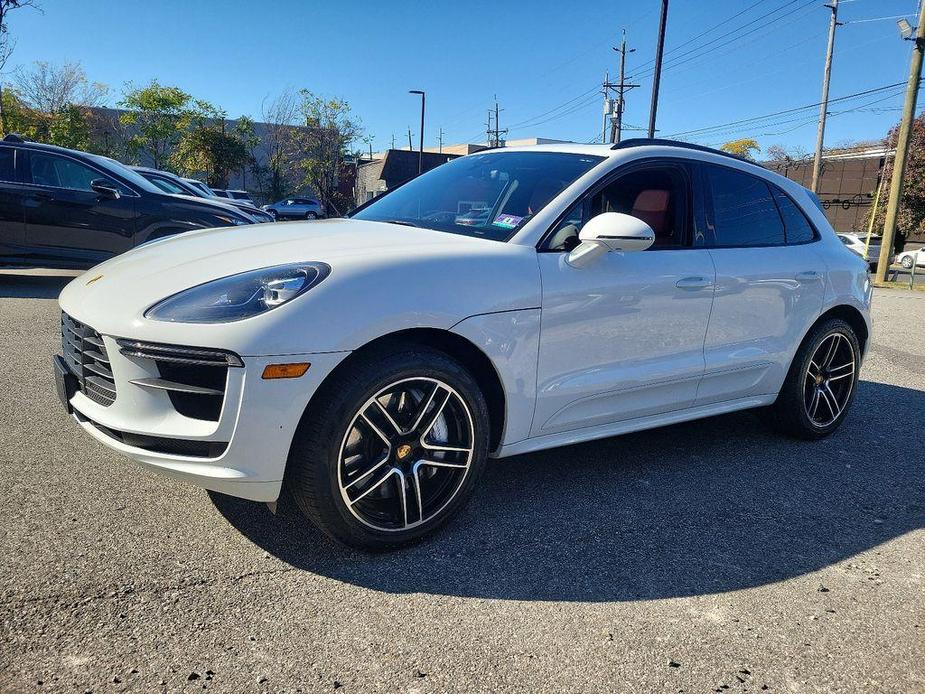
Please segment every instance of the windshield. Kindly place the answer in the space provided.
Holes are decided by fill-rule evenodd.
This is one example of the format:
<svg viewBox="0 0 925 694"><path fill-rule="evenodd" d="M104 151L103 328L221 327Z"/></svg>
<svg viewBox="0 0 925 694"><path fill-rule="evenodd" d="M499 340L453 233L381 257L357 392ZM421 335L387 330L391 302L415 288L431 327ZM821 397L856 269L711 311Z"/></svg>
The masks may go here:
<svg viewBox="0 0 925 694"><path fill-rule="evenodd" d="M111 171L134 185L144 191L151 193L162 193L163 191L139 174L113 159L98 155L86 154L94 163Z"/></svg>
<svg viewBox="0 0 925 694"><path fill-rule="evenodd" d="M193 179L183 179L188 185L194 188L198 191L200 191L199 195L204 195L207 197L216 197L210 188L205 184L200 181Z"/></svg>
<svg viewBox="0 0 925 694"><path fill-rule="evenodd" d="M569 153L532 151L528 152L495 152L471 155L450 161L403 185L379 200L375 200L352 215L356 219L392 222L502 241L506 241L534 215L565 188L601 161L602 157Z"/></svg>

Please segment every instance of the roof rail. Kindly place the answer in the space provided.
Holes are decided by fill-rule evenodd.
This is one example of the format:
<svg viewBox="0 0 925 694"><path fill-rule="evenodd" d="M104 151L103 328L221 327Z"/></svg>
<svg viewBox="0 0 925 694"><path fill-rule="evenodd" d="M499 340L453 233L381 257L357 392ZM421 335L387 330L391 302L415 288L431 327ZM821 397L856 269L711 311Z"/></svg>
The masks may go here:
<svg viewBox="0 0 925 694"><path fill-rule="evenodd" d="M3 142L23 143L30 140L20 135L15 133L9 133L3 137Z"/></svg>
<svg viewBox="0 0 925 694"><path fill-rule="evenodd" d="M610 149L616 150L640 146L668 146L682 148L714 154L731 158L759 166L756 162L741 156L721 150L705 146L687 142L667 139L655 138L631 138L615 144Z"/></svg>

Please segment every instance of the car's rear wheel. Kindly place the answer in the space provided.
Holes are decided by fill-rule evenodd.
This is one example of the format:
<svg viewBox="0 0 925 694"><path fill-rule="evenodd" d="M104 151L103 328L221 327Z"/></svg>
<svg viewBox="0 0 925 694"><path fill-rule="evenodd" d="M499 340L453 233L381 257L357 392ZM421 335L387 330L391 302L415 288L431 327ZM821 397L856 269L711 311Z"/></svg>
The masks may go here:
<svg viewBox="0 0 925 694"><path fill-rule="evenodd" d="M318 214L312 211L310 211L305 214L305 219L308 220L313 220L318 218Z"/></svg>
<svg viewBox="0 0 925 694"><path fill-rule="evenodd" d="M913 260L912 256L906 256L902 258L901 263L902 267L908 270L912 269L913 265Z"/></svg>
<svg viewBox="0 0 925 694"><path fill-rule="evenodd" d="M859 371L861 353L858 339L852 327L843 320L834 317L814 327L797 352L776 402L772 409L777 425L786 433L802 439L817 439L827 436L836 430L844 419L855 395Z"/></svg>
<svg viewBox="0 0 925 694"><path fill-rule="evenodd" d="M488 414L483 395L469 373L446 354L427 348L408 345L366 356L334 376L315 397L296 433L288 462L287 483L300 509L328 535L348 545L368 549L384 549L412 542L436 529L454 515L469 498L484 468L488 446Z"/></svg>

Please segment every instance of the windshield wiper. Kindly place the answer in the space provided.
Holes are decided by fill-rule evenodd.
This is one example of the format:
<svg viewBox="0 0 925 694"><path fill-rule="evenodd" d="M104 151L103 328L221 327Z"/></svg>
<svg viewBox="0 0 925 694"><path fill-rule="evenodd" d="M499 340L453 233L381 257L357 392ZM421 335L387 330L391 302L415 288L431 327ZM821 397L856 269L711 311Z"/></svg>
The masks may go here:
<svg viewBox="0 0 925 694"><path fill-rule="evenodd" d="M395 219L388 220L380 220L386 223L388 223L413 227L417 228L421 228L421 225L407 220Z"/></svg>

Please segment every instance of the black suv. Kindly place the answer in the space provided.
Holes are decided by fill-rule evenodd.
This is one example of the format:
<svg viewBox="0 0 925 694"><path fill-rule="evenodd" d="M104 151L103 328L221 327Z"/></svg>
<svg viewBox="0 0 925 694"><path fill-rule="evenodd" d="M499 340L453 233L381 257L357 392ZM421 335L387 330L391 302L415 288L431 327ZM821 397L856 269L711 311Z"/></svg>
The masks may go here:
<svg viewBox="0 0 925 694"><path fill-rule="evenodd" d="M109 158L54 146L30 142L9 134L0 144L0 265L25 267L88 268L108 258L151 240L195 229L253 223L253 219L229 206L194 197L185 197L166 194L137 173Z"/></svg>

